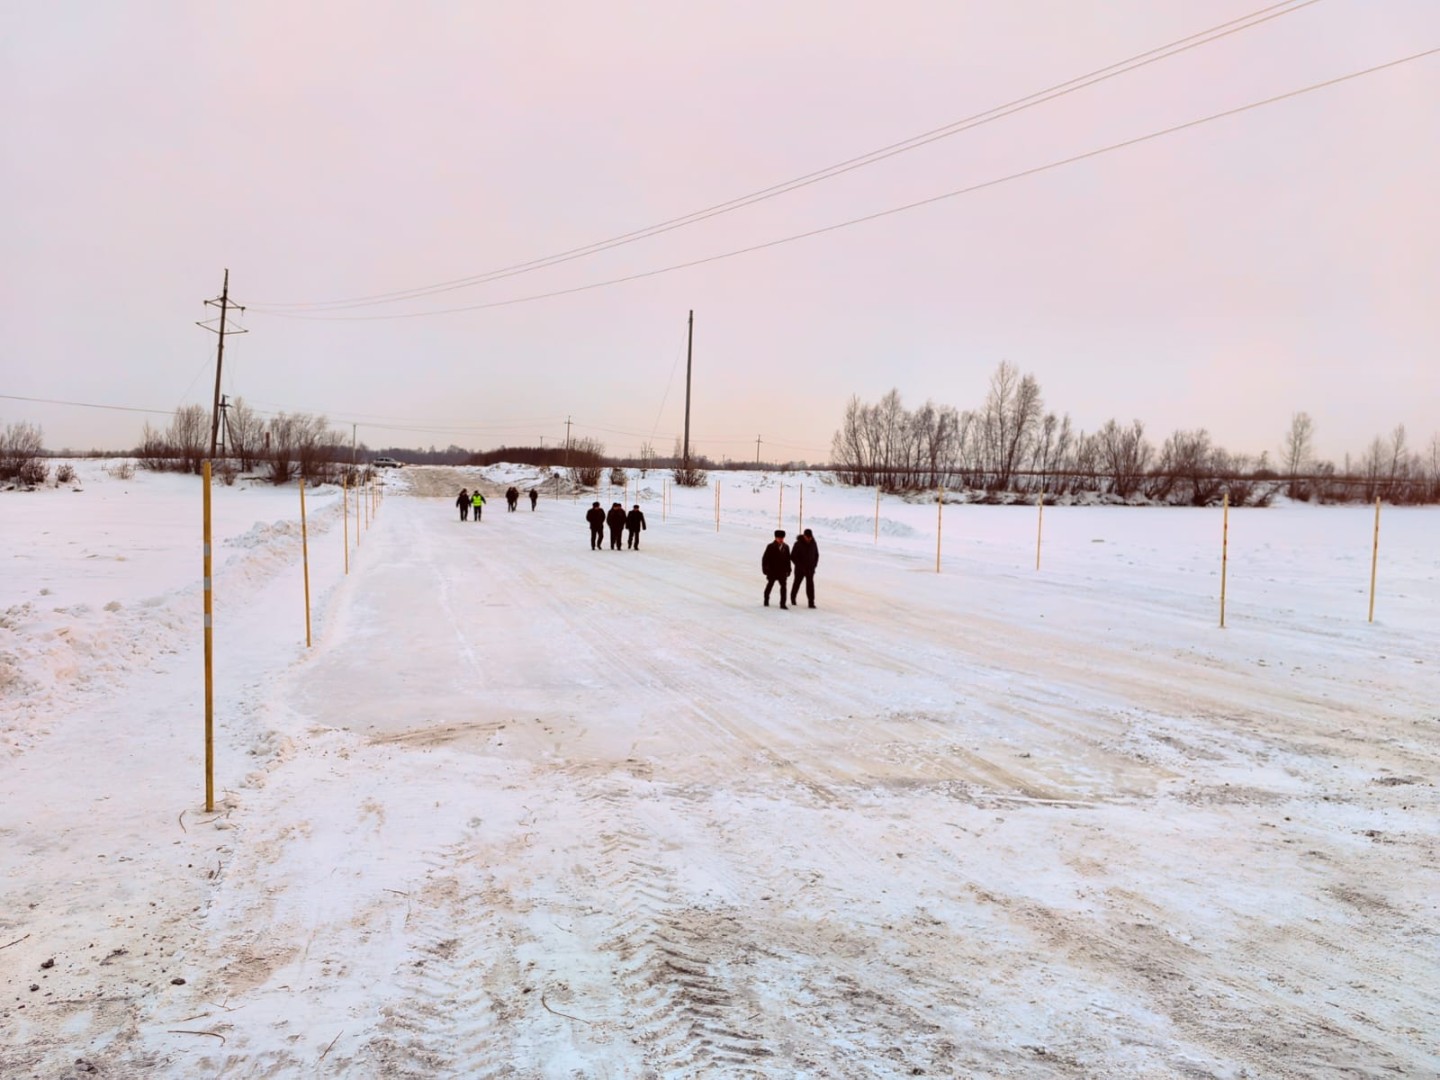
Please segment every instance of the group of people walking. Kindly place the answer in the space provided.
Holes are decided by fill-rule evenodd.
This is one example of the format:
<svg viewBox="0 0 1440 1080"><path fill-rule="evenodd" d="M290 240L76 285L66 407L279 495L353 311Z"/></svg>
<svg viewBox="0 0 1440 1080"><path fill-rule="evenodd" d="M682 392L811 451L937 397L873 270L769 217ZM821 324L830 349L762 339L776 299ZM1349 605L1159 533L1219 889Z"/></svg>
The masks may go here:
<svg viewBox="0 0 1440 1080"><path fill-rule="evenodd" d="M769 607L773 587L779 583L779 607L787 610L786 594L788 581L793 569L794 581L790 587L789 603L796 606L802 581L805 586L808 608L815 608L814 574L818 564L818 547L811 530L806 528L791 549L785 542L786 532L782 529L775 530L773 542L767 545L762 556L762 571L765 575L764 606Z"/></svg>
<svg viewBox="0 0 1440 1080"><path fill-rule="evenodd" d="M516 487L512 485L507 490L505 494L509 511L512 512L516 511L521 492ZM532 512L536 509L536 505L538 501L538 493L536 489L532 487L528 492L528 496L530 501Z"/></svg>
<svg viewBox="0 0 1440 1080"><path fill-rule="evenodd" d="M459 508L461 522L466 521L473 510L473 520L477 522L481 520L482 511L486 500L478 488L472 493L462 488L454 504Z"/></svg>
<svg viewBox="0 0 1440 1080"><path fill-rule="evenodd" d="M622 533L626 534L628 549L639 550L639 533L647 528L645 517L637 503L627 514L620 502L614 502L608 513L602 509L599 501L595 501L585 515L590 527L591 550L602 550L604 542L604 530L610 528L610 550L622 550Z"/></svg>
<svg viewBox="0 0 1440 1080"><path fill-rule="evenodd" d="M465 521L473 514L473 520L479 523L486 500L478 488L473 493L462 487L455 501L460 513L460 521ZM513 484L505 493L508 509L513 513L517 508L521 493ZM532 487L528 493L532 511L536 509L539 493Z"/></svg>
<svg viewBox="0 0 1440 1080"><path fill-rule="evenodd" d="M818 566L818 547L811 529L805 528L792 547L786 543L786 531L775 529L773 541L765 546L761 567L766 579L763 602L768 608L774 586L779 583L779 608L784 609L798 604L800 589L804 584L808 608L815 608L814 574ZM585 516L590 528L590 545L592 550L604 549L605 533L608 526L610 550L628 549L639 550L639 533L647 528L645 517L637 503L628 513L619 501L614 502L607 513L598 501L594 501ZM486 500L478 488L473 493L462 488L456 500L462 522L473 512L473 520L479 523ZM509 511L516 511L521 493L513 484L505 493ZM533 487L528 493L533 512L538 500L537 491Z"/></svg>

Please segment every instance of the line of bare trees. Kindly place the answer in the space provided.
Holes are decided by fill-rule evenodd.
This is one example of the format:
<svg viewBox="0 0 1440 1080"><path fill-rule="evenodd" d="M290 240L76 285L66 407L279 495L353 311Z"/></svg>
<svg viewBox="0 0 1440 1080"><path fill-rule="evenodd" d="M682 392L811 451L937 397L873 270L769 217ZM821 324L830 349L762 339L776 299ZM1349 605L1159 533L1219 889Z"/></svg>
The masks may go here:
<svg viewBox="0 0 1440 1080"><path fill-rule="evenodd" d="M237 472L248 473L259 469L270 482L280 485L300 476L310 482L338 482L350 469L355 450L344 432L331 428L325 417L301 413L281 413L266 419L239 398L227 407L224 444L218 456L220 477L231 483ZM203 461L210 456L211 418L209 411L199 404L179 407L163 432L146 423L136 455L142 467L153 470L200 473Z"/></svg>
<svg viewBox="0 0 1440 1080"><path fill-rule="evenodd" d="M1342 469L1313 457L1314 423L1306 413L1295 414L1283 442L1277 471L1265 453L1258 460L1229 452L1214 443L1205 429L1175 431L1158 448L1147 439L1142 421L1123 425L1112 418L1093 433L1074 430L1068 416L1045 411L1038 380L1003 361L993 373L984 405L969 411L927 402L916 410L906 410L896 389L869 406L853 396L832 442L832 466L843 482L897 491L945 488L983 491L993 498L1007 495L1056 497L1091 492L1120 501L1144 500L1200 506L1213 505L1226 494L1234 505L1266 503L1281 490L1292 498L1331 501L1383 499L1395 503L1440 502L1440 435L1423 454L1409 450L1403 425L1386 438L1376 438L1357 463L1347 458Z"/></svg>

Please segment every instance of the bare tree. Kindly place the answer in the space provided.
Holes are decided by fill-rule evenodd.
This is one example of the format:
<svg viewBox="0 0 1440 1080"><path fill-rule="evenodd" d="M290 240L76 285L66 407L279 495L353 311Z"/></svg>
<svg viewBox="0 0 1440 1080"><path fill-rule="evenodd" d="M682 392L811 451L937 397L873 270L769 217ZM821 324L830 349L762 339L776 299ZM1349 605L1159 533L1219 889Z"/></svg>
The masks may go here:
<svg viewBox="0 0 1440 1080"><path fill-rule="evenodd" d="M951 484L959 453L962 418L952 406L936 406L928 400L912 417L911 429L914 449L914 472L916 485L928 489Z"/></svg>
<svg viewBox="0 0 1440 1080"><path fill-rule="evenodd" d="M148 421L143 424L141 440L135 452L136 457L140 459L141 468L153 471L162 471L170 468L170 448L163 433L157 431Z"/></svg>
<svg viewBox="0 0 1440 1080"><path fill-rule="evenodd" d="M699 466L707 461L692 445L688 462L684 457L681 442L677 437L674 447L673 458L676 463L672 471L672 479L682 487L699 487L704 485L708 478L705 469Z"/></svg>
<svg viewBox="0 0 1440 1080"><path fill-rule="evenodd" d="M1289 479L1287 494L1292 499L1308 499L1310 495L1309 487L1296 476L1309 470L1312 463L1311 457L1313 434L1313 423L1308 413L1302 411L1292 415L1290 428L1285 437L1282 448L1283 467Z"/></svg>
<svg viewBox="0 0 1440 1080"><path fill-rule="evenodd" d="M261 450L264 436L264 421L241 397L229 405L226 416L226 429L228 437L228 448L231 455L238 458L241 471L248 472L252 469Z"/></svg>
<svg viewBox="0 0 1440 1080"><path fill-rule="evenodd" d="M1071 462L1071 486L1074 491L1100 491L1100 475L1101 441L1098 434L1088 434L1081 432L1075 440L1075 446Z"/></svg>
<svg viewBox="0 0 1440 1080"><path fill-rule="evenodd" d="M1144 438L1144 424L1137 418L1129 428L1121 428L1112 418L1095 434L1097 466L1109 479L1112 493L1123 499L1129 499L1139 490L1153 454L1153 448Z"/></svg>
<svg viewBox="0 0 1440 1080"><path fill-rule="evenodd" d="M991 377L988 396L980 415L983 467L987 474L984 486L995 491L1011 489L1014 473L1027 456L1043 411L1040 388L1033 375L1022 375L1009 361L1002 361Z"/></svg>
<svg viewBox="0 0 1440 1080"><path fill-rule="evenodd" d="M1069 477L1062 475L1066 471L1065 463L1070 454L1073 437L1068 415L1058 419L1054 413L1049 413L1041 420L1034 442L1032 470L1040 474L1035 486L1043 493L1054 490L1056 494L1064 494L1069 485Z"/></svg>
<svg viewBox="0 0 1440 1080"><path fill-rule="evenodd" d="M0 480L13 480L25 485L36 485L44 482L48 473L48 467L40 460L43 449L43 433L40 427L24 422L9 424L0 435Z"/></svg>
<svg viewBox="0 0 1440 1080"><path fill-rule="evenodd" d="M597 438L587 436L573 438L568 450L570 481L577 486L594 488L599 484L603 471L605 446Z"/></svg>
<svg viewBox="0 0 1440 1080"><path fill-rule="evenodd" d="M176 408L166 435L166 440L180 471L199 474L204 460L208 457L210 433L210 415L202 405L194 404Z"/></svg>
<svg viewBox="0 0 1440 1080"><path fill-rule="evenodd" d="M1423 461L1423 468L1425 475L1425 491L1423 497L1428 502L1440 501L1440 433L1432 436Z"/></svg>

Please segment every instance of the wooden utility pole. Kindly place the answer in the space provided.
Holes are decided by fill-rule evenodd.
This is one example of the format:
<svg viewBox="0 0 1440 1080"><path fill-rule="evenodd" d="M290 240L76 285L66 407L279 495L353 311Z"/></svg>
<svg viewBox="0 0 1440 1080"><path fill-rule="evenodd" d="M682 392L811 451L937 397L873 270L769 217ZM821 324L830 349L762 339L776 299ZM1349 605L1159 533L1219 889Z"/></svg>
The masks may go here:
<svg viewBox="0 0 1440 1080"><path fill-rule="evenodd" d="M222 292L219 297L205 301L205 305L220 307L220 316L218 330L204 322L196 323L201 327L216 333L218 337L216 372L212 412L212 431L210 445L210 459L216 456L220 419L221 380L222 374L224 340L228 334L237 334L249 332L243 328L227 329L227 320L228 310L232 305L242 312L246 309L242 306L231 304L228 298L228 267L224 273Z"/></svg>
<svg viewBox="0 0 1440 1080"><path fill-rule="evenodd" d="M757 435L756 445L757 443L756 458L756 467L759 468L760 464L760 455L761 437Z"/></svg>
<svg viewBox="0 0 1440 1080"><path fill-rule="evenodd" d="M689 480L690 462L690 420L691 398L691 381L693 346L693 308L689 313L687 337L687 368L683 455L683 466L687 484Z"/></svg>

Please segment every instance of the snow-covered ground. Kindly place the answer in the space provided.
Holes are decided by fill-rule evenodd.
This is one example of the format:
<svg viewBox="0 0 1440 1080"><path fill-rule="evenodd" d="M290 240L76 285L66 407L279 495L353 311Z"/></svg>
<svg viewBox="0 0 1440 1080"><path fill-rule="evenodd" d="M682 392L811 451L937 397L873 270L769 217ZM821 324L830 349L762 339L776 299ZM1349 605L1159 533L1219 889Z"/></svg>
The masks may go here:
<svg viewBox="0 0 1440 1080"><path fill-rule="evenodd" d="M356 547L353 501L347 576L339 491L307 492L313 647L306 649L298 492L245 482L215 488L216 812L204 813L200 491L196 478L138 473L126 480L84 460L78 486L0 496L0 1077L357 1077L1300 1077L1440 1074L1440 511L1385 509L1374 623L1367 622L1373 511L1301 505L1231 511L1227 619L1219 629L1220 511L1046 507L1039 571L1035 507L946 506L937 574L937 506L885 497L876 529L874 494L808 477L722 473L717 530L714 487L676 492L663 513L657 473L630 489L555 498L507 514L500 492L535 476L521 467L395 470ZM760 554L779 518L794 537L804 480L804 520L820 541L817 610L761 608ZM642 503L649 521L639 552L590 551L583 516L591 498ZM452 499L479 480L490 501L481 523L459 523Z"/></svg>

